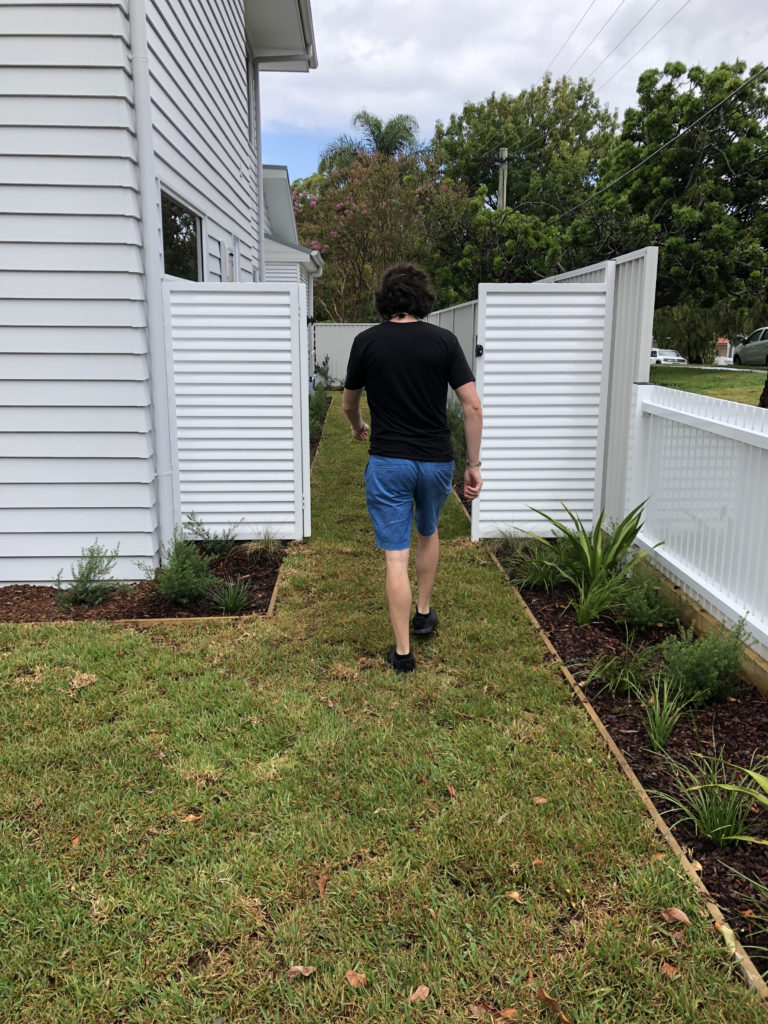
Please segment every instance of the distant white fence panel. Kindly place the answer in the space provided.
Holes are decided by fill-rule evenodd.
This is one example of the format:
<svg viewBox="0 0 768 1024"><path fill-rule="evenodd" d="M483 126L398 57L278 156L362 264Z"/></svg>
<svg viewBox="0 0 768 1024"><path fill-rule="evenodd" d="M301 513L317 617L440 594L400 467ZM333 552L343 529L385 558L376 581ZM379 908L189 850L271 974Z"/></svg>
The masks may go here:
<svg viewBox="0 0 768 1024"><path fill-rule="evenodd" d="M373 323L319 323L314 325L315 347L315 368L323 363L327 357L329 361L329 376L333 383L343 384L346 374L348 360L354 338L360 333L373 326Z"/></svg>
<svg viewBox="0 0 768 1024"><path fill-rule="evenodd" d="M308 377L308 355L305 289L298 284L199 284L173 281L165 284L166 338L170 349L168 363L173 369L170 404L176 420L177 450L174 462L174 520L179 524L186 513L195 512L211 530L234 527L238 539L254 539L268 532L281 539L300 539L310 534L309 445L308 408L305 383Z"/></svg>
<svg viewBox="0 0 768 1024"><path fill-rule="evenodd" d="M666 575L718 619L733 625L743 615L756 642L755 649L763 658L768 658L768 535L763 516L768 505L768 410L651 385L640 385L635 388L633 437L630 449L629 503L636 504L647 498L641 542L646 547L664 541L649 557Z"/></svg>
<svg viewBox="0 0 768 1024"><path fill-rule="evenodd" d="M478 336L484 353L477 361L478 388L483 404L482 456L484 487L472 506L472 540L495 536L506 530L521 529L548 535L552 529L532 508L561 517L563 502L589 526L599 505L601 456L604 424L603 409L608 368L607 293L605 284L534 284L480 285Z"/></svg>

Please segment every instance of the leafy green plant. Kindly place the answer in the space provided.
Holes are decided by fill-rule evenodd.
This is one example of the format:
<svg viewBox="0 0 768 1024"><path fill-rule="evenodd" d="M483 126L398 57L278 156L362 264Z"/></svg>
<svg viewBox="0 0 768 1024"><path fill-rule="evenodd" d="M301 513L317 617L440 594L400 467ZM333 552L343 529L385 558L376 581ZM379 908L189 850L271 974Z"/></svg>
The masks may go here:
<svg viewBox="0 0 768 1024"><path fill-rule="evenodd" d="M656 646L642 647L635 650L628 636L627 642L623 643L616 655L600 657L594 664L582 684L585 688L600 679L611 692L622 694L641 692L647 676L654 671L659 654Z"/></svg>
<svg viewBox="0 0 768 1024"><path fill-rule="evenodd" d="M574 609L576 620L579 625L585 625L595 620L604 612L622 600L627 588L627 582L623 575L607 575L588 582L584 579L574 578L573 583L576 592L570 603Z"/></svg>
<svg viewBox="0 0 768 1024"><path fill-rule="evenodd" d="M233 525L220 532L212 531L206 526L195 512L186 513L186 520L184 525L185 533L200 546L204 553L215 558L224 557L231 552L236 543L235 536L237 525Z"/></svg>
<svg viewBox="0 0 768 1024"><path fill-rule="evenodd" d="M75 565L69 567L73 578L71 584L65 588L63 580L63 570L60 570L55 579L55 586L58 592L57 599L60 607L68 609L75 605L95 607L121 588L121 584L111 579L110 574L117 560L119 549L119 544L111 552L97 542L83 549L80 557Z"/></svg>
<svg viewBox="0 0 768 1024"><path fill-rule="evenodd" d="M735 791L728 786L734 782L733 769L725 759L722 750L710 755L695 753L684 761L676 761L670 757L666 759L680 794L657 793L683 814L679 821L687 821L694 827L696 834L709 839L719 846L734 844L744 831L750 805L738 786Z"/></svg>
<svg viewBox="0 0 768 1024"><path fill-rule="evenodd" d="M768 813L768 776L762 773L766 770L762 762L761 764L762 772L756 771L754 767L747 768L730 765L734 772L747 776L755 785L751 786L737 781L723 782L719 781L706 784L696 788L706 788L713 787L719 790L739 795L746 801L748 806L756 804ZM735 841L745 841L768 845L768 840L741 834L731 837Z"/></svg>
<svg viewBox="0 0 768 1024"><path fill-rule="evenodd" d="M256 553L265 555L270 558L275 556L280 550L283 545L283 541L279 538L275 529L269 525L265 525L261 528L261 532L257 539L248 542L246 546L247 553Z"/></svg>
<svg viewBox="0 0 768 1024"><path fill-rule="evenodd" d="M741 619L734 630L729 630L723 625L698 638L694 636L693 627L680 627L679 636L667 638L661 645L662 657L671 680L684 696L688 697L695 706L726 699L730 694L744 660L746 631L745 620Z"/></svg>
<svg viewBox="0 0 768 1024"><path fill-rule="evenodd" d="M173 538L163 553L163 565L158 574L158 588L163 596L175 603L185 606L201 598L211 583L210 565L213 556L204 553L177 528L174 532Z"/></svg>
<svg viewBox="0 0 768 1024"><path fill-rule="evenodd" d="M224 615L235 615L243 611L250 602L252 594L252 586L249 580L243 577L215 579L208 588L207 593L216 609Z"/></svg>
<svg viewBox="0 0 768 1024"><path fill-rule="evenodd" d="M330 372L330 355L326 354L324 358L315 365L315 375L318 383L318 387L322 386L327 387L333 386L335 381Z"/></svg>
<svg viewBox="0 0 768 1024"><path fill-rule="evenodd" d="M454 485L462 481L467 458L467 451L463 412L460 404L451 394L447 402L446 411L448 426L450 431L454 455L455 466L454 473Z"/></svg>
<svg viewBox="0 0 768 1024"><path fill-rule="evenodd" d="M323 383L318 383L315 389L310 393L309 400L309 430L310 436L315 437L321 432L327 412L328 406L328 397L326 389Z"/></svg>
<svg viewBox="0 0 768 1024"><path fill-rule="evenodd" d="M658 672L649 688L644 689L633 682L630 686L634 696L642 703L644 724L653 750L658 752L664 750L671 735L686 708L691 704L691 699L685 696L671 684L670 679Z"/></svg>
<svg viewBox="0 0 768 1024"><path fill-rule="evenodd" d="M618 619L637 631L644 631L656 625L665 626L672 626L680 622L684 603L681 596L672 592L646 564L638 563L627 576L627 586L614 610Z"/></svg>

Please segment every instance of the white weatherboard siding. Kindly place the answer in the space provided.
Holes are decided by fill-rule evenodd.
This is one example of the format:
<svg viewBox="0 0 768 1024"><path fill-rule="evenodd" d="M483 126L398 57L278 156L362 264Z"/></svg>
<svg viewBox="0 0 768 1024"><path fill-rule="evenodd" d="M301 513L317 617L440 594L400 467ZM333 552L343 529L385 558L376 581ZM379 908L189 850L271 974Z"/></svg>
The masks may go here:
<svg viewBox="0 0 768 1024"><path fill-rule="evenodd" d="M204 217L205 280L227 279L217 242L232 253L235 237L239 244L239 280L251 281L258 262L258 210L256 153L248 138L248 84L242 0L148 0L147 7L153 123L156 170L162 187Z"/></svg>
<svg viewBox="0 0 768 1024"><path fill-rule="evenodd" d="M481 285L479 297L479 340L484 346L484 355L477 359L477 376L484 414L482 450L484 487L472 508L472 540L499 535L504 530L523 529L545 535L552 532L531 506L561 518L563 502L590 526L594 513L600 434L600 417L606 362L606 286L538 284L530 285Z"/></svg>
<svg viewBox="0 0 768 1024"><path fill-rule="evenodd" d="M307 378L306 307L299 285L194 285L168 280L165 286L167 337L172 339L176 425L178 437L177 519L193 511L213 530L234 526L238 539L253 539L268 533L283 539L300 539L309 534L308 412L304 382Z"/></svg>
<svg viewBox="0 0 768 1024"><path fill-rule="evenodd" d="M115 575L136 578L135 560L152 561L158 549L154 459L139 216L138 189L126 3L44 3L0 5L0 127L2 208L11 212L0 218L2 324L0 330L0 582L50 582L61 568L66 575L85 547L95 542L121 551Z"/></svg>

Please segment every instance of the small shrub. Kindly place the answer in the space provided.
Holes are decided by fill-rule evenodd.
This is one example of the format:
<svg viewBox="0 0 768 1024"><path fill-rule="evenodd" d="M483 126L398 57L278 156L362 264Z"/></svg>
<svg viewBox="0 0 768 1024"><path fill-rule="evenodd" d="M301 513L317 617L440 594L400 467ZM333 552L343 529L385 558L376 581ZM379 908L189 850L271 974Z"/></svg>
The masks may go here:
<svg viewBox="0 0 768 1024"><path fill-rule="evenodd" d="M577 624L584 625L589 623L600 617L604 612L613 607L622 600L627 588L627 581L620 575L615 576L608 575L588 581L581 579L574 579L575 596L571 599L571 605L574 609Z"/></svg>
<svg viewBox="0 0 768 1024"><path fill-rule="evenodd" d="M263 525L260 536L253 541L248 542L247 549L249 553L257 553L265 555L270 558L276 556L283 546L283 541L279 538L275 529L268 525Z"/></svg>
<svg viewBox="0 0 768 1024"><path fill-rule="evenodd" d="M768 764L761 759L755 766L753 758L753 764L748 768L741 768L734 765L730 766L735 773L734 780L725 782L719 781L707 784L708 786L739 795L744 799L749 807L756 805L764 811L768 811L768 777L765 773ZM738 841L746 841L768 846L768 840L753 837L746 835L737 835L732 838ZM752 781L752 786L747 782L738 776L745 776ZM706 788L703 785L697 788Z"/></svg>
<svg viewBox="0 0 768 1024"><path fill-rule="evenodd" d="M447 401L446 411L448 426L450 431L454 455L455 466L454 473L454 486L462 482L467 459L467 450L463 412L460 403L451 395Z"/></svg>
<svg viewBox="0 0 768 1024"><path fill-rule="evenodd" d="M511 580L515 585L535 589L544 589L550 593L562 581L560 564L558 560L556 547L543 543L540 538L530 535L503 531L499 538L491 542L491 548Z"/></svg>
<svg viewBox="0 0 768 1024"><path fill-rule="evenodd" d="M62 570L56 575L55 586L58 592L57 599L60 607L67 609L75 605L95 607L121 588L121 584L111 579L110 574L117 560L119 549L119 544L112 552L96 543L82 550L81 556L75 566L70 566L73 581L69 587L64 587Z"/></svg>
<svg viewBox="0 0 768 1024"><path fill-rule="evenodd" d="M335 384L335 380L330 373L330 357L327 353L324 358L315 366L315 376L319 386L330 387Z"/></svg>
<svg viewBox="0 0 768 1024"><path fill-rule="evenodd" d="M250 582L243 577L222 579L217 578L209 587L207 592L215 608L224 615L235 615L241 612L249 605L252 595L252 587Z"/></svg>
<svg viewBox="0 0 768 1024"><path fill-rule="evenodd" d="M743 832L748 816L750 803L740 792L731 790L727 786L735 781L733 769L725 760L723 752L719 751L712 755L693 754L686 761L678 762L667 756L666 760L679 789L679 795L656 792L683 814L679 821L689 822L694 828L697 835L705 837L719 846L734 844Z"/></svg>
<svg viewBox="0 0 768 1024"><path fill-rule="evenodd" d="M213 531L206 527L195 512L186 513L186 520L184 528L187 535L200 546L204 553L215 558L224 557L230 553L236 543L235 536L237 525L233 525L220 532Z"/></svg>
<svg viewBox="0 0 768 1024"><path fill-rule="evenodd" d="M673 593L647 566L640 564L634 568L627 578L627 587L615 609L616 615L618 619L637 631L644 631L654 626L673 626L680 622L683 606L683 599L678 595Z"/></svg>
<svg viewBox="0 0 768 1024"><path fill-rule="evenodd" d="M328 406L328 397L326 389L322 383L318 383L317 387L310 393L309 400L309 432L311 437L317 436L322 430L326 415Z"/></svg>
<svg viewBox="0 0 768 1024"><path fill-rule="evenodd" d="M182 532L177 529L168 547L164 552L163 565L158 574L158 588L163 596L175 603L185 606L201 598L211 584L210 563L213 557L200 551L194 543L184 537Z"/></svg>
<svg viewBox="0 0 768 1024"><path fill-rule="evenodd" d="M648 676L655 670L659 656L658 646L645 647L635 650L632 646L629 638L613 657L604 656L596 661L582 684L585 688L597 680L602 680L605 687L615 694L635 694L642 689Z"/></svg>
<svg viewBox="0 0 768 1024"><path fill-rule="evenodd" d="M671 680L684 696L697 707L710 702L725 700L730 694L744 660L746 631L745 620L741 619L734 630L728 630L724 625L696 639L692 627L680 627L679 636L667 638L661 645L663 660Z"/></svg>

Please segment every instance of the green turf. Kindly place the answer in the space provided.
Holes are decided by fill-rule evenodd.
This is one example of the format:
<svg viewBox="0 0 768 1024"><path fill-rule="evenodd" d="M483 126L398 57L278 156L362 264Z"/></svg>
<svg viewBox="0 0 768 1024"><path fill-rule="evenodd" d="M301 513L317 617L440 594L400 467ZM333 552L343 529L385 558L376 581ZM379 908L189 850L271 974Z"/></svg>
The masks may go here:
<svg viewBox="0 0 768 1024"><path fill-rule="evenodd" d="M729 968L727 954L694 889L657 837L638 800L552 664L517 599L483 548L470 544L464 509L452 498L442 522L443 552L435 604L440 614L439 633L419 646L417 672L401 677L383 667L390 638L382 587L382 556L373 546L361 485L366 446L352 441L335 397L313 471L313 539L291 547L274 618L133 629L100 624L0 628L0 927L4 950L0 975L0 1020L8 1024L311 1022L466 1022L477 1004L516 1009L519 1022L558 1020L536 994L539 986L556 998L573 1024L758 1024L765 1012ZM681 938L660 912L680 906L693 922ZM367 986L355 990L344 978L350 968L367 975ZM315 967L310 977L288 980L291 965ZM431 989L425 1004L405 1000L421 984Z"/></svg>
<svg viewBox="0 0 768 1024"><path fill-rule="evenodd" d="M745 370L723 370L682 366L659 366L653 365L650 369L650 383L749 405L756 406L766 380L766 373L756 373Z"/></svg>

